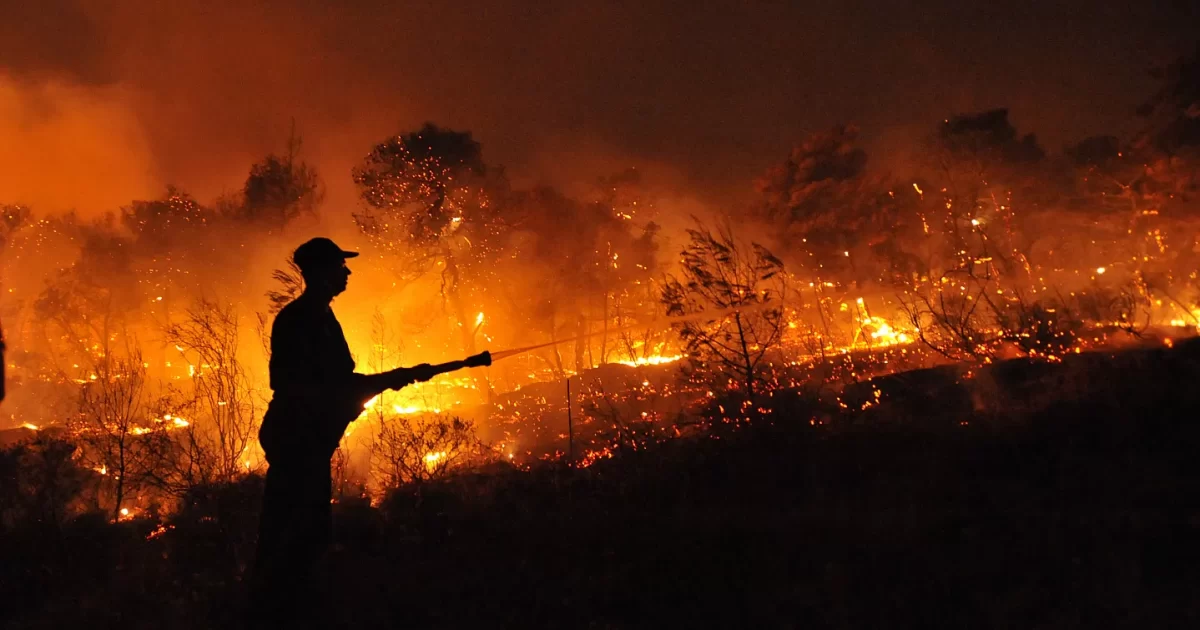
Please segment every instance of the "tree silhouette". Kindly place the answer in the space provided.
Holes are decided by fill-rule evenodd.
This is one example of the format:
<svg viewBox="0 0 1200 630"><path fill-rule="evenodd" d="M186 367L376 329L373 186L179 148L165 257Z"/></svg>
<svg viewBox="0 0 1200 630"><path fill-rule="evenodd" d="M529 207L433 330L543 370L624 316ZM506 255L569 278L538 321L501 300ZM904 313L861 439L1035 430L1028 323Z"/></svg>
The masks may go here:
<svg viewBox="0 0 1200 630"><path fill-rule="evenodd" d="M668 278L662 290L662 300L669 316L695 316L675 325L693 363L712 375L733 374L748 399L754 396L763 377L764 360L780 341L785 327L782 302L784 291L784 264L764 247L755 243L748 246L738 242L727 225L715 233L703 225L688 230L689 242L682 251L680 276Z"/></svg>
<svg viewBox="0 0 1200 630"><path fill-rule="evenodd" d="M301 215L313 213L324 198L324 190L315 168L300 160L299 155L302 142L293 130L288 142L287 151L284 155L271 154L252 166L242 190L242 203L234 208L235 218L264 225L271 229L279 229Z"/></svg>

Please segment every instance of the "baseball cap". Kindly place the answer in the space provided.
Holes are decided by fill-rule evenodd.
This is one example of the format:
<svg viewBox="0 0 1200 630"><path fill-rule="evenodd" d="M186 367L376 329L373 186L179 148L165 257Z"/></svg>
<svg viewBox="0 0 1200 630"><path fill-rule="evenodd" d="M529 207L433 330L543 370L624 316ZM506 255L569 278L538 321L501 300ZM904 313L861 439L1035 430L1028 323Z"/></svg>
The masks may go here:
<svg viewBox="0 0 1200 630"><path fill-rule="evenodd" d="M297 247L293 254L293 260L302 271L314 270L318 268L340 265L345 259L359 256L357 252L343 250L330 239L323 237L318 237L310 240Z"/></svg>

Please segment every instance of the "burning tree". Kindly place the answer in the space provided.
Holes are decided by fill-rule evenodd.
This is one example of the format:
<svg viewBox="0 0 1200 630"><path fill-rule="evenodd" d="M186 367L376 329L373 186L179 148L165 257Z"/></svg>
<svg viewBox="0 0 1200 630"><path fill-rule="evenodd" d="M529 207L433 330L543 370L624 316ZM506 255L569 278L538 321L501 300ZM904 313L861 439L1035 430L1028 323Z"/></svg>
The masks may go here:
<svg viewBox="0 0 1200 630"><path fill-rule="evenodd" d="M358 188L363 210L353 217L360 230L379 248L401 262L396 271L406 277L414 277L435 268L440 274L440 289L444 304L460 332L462 349L468 354L475 354L475 339L472 333L476 309L472 308L466 277L480 278L488 273L486 263L493 253L494 237L502 231L502 222L489 190L493 185L503 186L502 176L490 178L479 144L469 134L427 124L418 131L394 136L377 145L351 173Z"/></svg>
<svg viewBox="0 0 1200 630"><path fill-rule="evenodd" d="M56 335L64 344L47 344L52 348L68 347L73 350L72 363L90 362L90 358L104 352L112 341L113 335L124 331L136 316L137 282L128 240L109 232L105 223L77 227L83 243L78 259L68 267L59 271L48 284L34 304L34 309L47 335Z"/></svg>
<svg viewBox="0 0 1200 630"><path fill-rule="evenodd" d="M137 248L144 256L161 256L168 260L171 254L187 250L187 244L196 238L195 230L213 219L211 213L187 193L173 187L169 187L162 198L145 201L135 201L122 210L122 223L135 234Z"/></svg>
<svg viewBox="0 0 1200 630"><path fill-rule="evenodd" d="M33 304L34 322L42 337L43 355L30 357L35 364L26 366L40 375L41 386L50 385L59 391L38 403L38 418L57 413L51 410L56 403L70 405L75 408L60 409L55 420L67 417L78 411L78 387L109 372L116 348L136 348L137 342L129 337L128 332L136 323L138 296L136 276L133 272L128 240L110 233L108 223L71 226L73 232L84 241L78 259L72 264L54 274Z"/></svg>
<svg viewBox="0 0 1200 630"><path fill-rule="evenodd" d="M433 267L440 267L443 297L456 312L462 311L460 322L465 322L465 307L462 303L462 265L470 266L486 245L496 217L484 181L487 170L482 158L481 147L470 135L428 124L419 131L395 136L379 144L352 173L364 207L354 218L359 228L378 247L404 261L407 267L398 270L405 274L421 274Z"/></svg>
<svg viewBox="0 0 1200 630"><path fill-rule="evenodd" d="M724 226L715 233L700 223L696 228L688 229L689 243L681 252L681 277L669 277L662 290L662 300L669 316L689 316L687 320L675 325L695 368L703 371L716 381L733 381L751 399L764 379L765 359L781 340L785 327L782 302L785 291L784 264L767 249L754 242L748 247L735 239L730 227ZM722 377L722 373L732 374L734 378Z"/></svg>
<svg viewBox="0 0 1200 630"><path fill-rule="evenodd" d="M792 266L805 269L820 282L826 276L848 277L861 244L868 244L870 238L883 238L888 232L873 220L878 212L873 184L864 174L868 155L856 145L857 129L849 126L838 126L827 132L814 134L794 149L784 162L770 169L757 183L760 199L756 212L771 227L784 250L795 254Z"/></svg>

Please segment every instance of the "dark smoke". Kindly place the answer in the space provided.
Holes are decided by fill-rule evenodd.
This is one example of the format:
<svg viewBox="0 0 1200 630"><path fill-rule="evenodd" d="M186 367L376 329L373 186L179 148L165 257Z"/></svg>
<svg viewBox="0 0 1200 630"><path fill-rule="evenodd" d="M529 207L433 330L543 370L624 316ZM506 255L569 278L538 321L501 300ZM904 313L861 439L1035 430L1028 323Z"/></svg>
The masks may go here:
<svg viewBox="0 0 1200 630"><path fill-rule="evenodd" d="M372 1L136 2L129 0L1 0L0 16L0 188L5 199L50 209L105 210L175 183L204 200L241 187L247 165L270 151L281 151L294 118L308 154L328 182L330 208L353 203L348 169L381 137L431 121L472 132L518 185L551 184L573 193L603 175L634 165L658 179L718 200L735 199L749 190L748 181L809 133L843 121L860 125L877 169L904 159L913 138L950 113L1008 106L1019 128L1032 130L1051 150L1095 133L1117 133L1152 85L1144 70L1187 49L1190 3L1061 2L1014 7L987 3L812 3L722 3L656 2L542 5L521 2L397 3Z"/></svg>

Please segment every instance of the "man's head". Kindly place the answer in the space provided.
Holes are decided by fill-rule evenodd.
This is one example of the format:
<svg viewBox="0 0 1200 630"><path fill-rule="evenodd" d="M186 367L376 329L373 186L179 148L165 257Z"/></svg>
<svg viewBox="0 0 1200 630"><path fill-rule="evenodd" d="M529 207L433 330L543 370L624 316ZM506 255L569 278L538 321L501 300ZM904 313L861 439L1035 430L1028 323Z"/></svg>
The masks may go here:
<svg viewBox="0 0 1200 630"><path fill-rule="evenodd" d="M293 254L293 260L300 269L308 291L313 291L331 298L345 291L350 271L345 264L346 259L358 256L357 252L344 251L328 238L318 237L310 240L299 246Z"/></svg>

